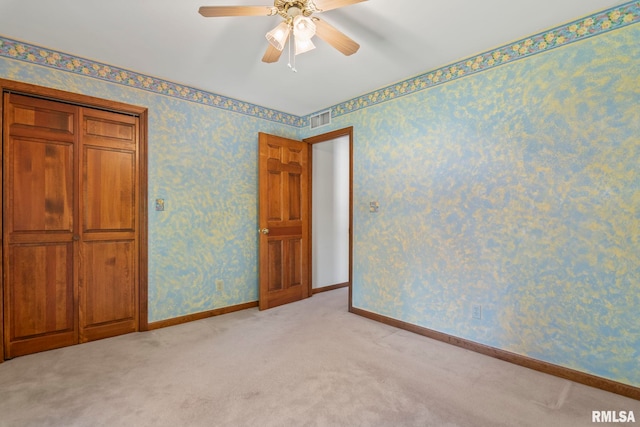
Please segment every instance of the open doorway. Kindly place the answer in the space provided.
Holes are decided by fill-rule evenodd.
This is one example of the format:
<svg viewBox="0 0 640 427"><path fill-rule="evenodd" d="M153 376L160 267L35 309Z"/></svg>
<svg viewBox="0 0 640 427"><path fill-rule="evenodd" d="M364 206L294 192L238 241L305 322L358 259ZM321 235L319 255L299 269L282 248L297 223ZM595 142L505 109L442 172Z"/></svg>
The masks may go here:
<svg viewBox="0 0 640 427"><path fill-rule="evenodd" d="M349 286L351 282L352 242L352 154L353 128L351 127L305 139L310 145L311 171L310 175L311 231L311 293L316 293Z"/></svg>

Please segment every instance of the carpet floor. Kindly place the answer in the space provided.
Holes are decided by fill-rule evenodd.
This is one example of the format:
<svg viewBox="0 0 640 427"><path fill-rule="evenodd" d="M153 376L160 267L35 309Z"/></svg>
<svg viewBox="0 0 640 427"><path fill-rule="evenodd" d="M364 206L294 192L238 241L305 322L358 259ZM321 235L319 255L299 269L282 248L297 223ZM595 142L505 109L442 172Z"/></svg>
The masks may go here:
<svg viewBox="0 0 640 427"><path fill-rule="evenodd" d="M319 426L546 426L592 426L593 410L632 411L640 418L640 402L521 367L347 313L347 288L314 295L306 300L262 312L251 309L158 330L127 335L21 357L0 364L0 426Z"/></svg>

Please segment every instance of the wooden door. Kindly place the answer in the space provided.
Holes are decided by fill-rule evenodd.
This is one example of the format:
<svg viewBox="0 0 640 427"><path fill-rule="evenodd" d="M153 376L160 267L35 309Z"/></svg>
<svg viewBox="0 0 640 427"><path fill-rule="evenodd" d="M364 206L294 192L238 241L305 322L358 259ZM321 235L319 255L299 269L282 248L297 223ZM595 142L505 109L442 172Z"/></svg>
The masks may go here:
<svg viewBox="0 0 640 427"><path fill-rule="evenodd" d="M259 306L261 310L300 300L310 296L309 281L309 219L308 178L308 144L302 142L260 133L259 138L259 276Z"/></svg>
<svg viewBox="0 0 640 427"><path fill-rule="evenodd" d="M139 207L140 199L138 117L14 94L5 94L4 99L4 185L3 238L4 298L4 353L7 358L136 331L139 324Z"/></svg>
<svg viewBox="0 0 640 427"><path fill-rule="evenodd" d="M5 126L4 157L4 230L5 314L5 353L7 358L73 344L78 340L77 303L77 277L76 268L78 228L76 207L78 176L78 168L75 153L78 138L77 107L44 100L11 94L4 97Z"/></svg>
<svg viewBox="0 0 640 427"><path fill-rule="evenodd" d="M138 325L138 284L137 265L138 243L137 235L138 177L138 139L137 134L138 118L121 114L82 108L81 160L82 180L80 214L81 221L80 274L79 289L80 341L84 342L135 331Z"/></svg>

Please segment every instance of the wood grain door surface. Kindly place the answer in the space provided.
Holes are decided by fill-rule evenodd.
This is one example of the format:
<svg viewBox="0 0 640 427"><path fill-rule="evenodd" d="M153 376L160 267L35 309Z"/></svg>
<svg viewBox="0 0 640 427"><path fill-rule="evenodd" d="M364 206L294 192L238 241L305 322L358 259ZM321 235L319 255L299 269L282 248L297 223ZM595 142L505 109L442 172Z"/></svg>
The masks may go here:
<svg viewBox="0 0 640 427"><path fill-rule="evenodd" d="M308 156L308 143L260 133L259 138L259 225L260 229L259 250L259 306L261 310L300 300L310 296L309 281L309 227Z"/></svg>
<svg viewBox="0 0 640 427"><path fill-rule="evenodd" d="M5 357L10 357L73 344L78 338L76 257L77 259L77 202L78 166L75 155L78 139L77 107L11 94L5 96L4 181L4 211L5 335Z"/></svg>
<svg viewBox="0 0 640 427"><path fill-rule="evenodd" d="M137 235L138 177L137 171L138 159L137 154L138 141L137 134L138 118L121 114L81 108L82 129L81 146L81 195L80 216L81 224L80 247L80 274L79 289L80 341L84 342L135 331L138 323L137 265L138 243Z"/></svg>
<svg viewBox="0 0 640 427"><path fill-rule="evenodd" d="M3 208L4 326L5 357L9 358L136 330L138 322L137 265L138 232L136 224L138 178L137 118L130 116L15 94L4 94Z"/></svg>

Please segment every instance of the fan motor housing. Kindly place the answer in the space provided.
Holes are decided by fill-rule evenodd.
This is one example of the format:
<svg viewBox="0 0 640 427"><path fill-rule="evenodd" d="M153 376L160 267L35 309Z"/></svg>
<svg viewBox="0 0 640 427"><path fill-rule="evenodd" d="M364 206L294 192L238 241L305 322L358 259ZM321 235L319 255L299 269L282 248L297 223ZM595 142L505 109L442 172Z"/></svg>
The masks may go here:
<svg viewBox="0 0 640 427"><path fill-rule="evenodd" d="M311 16L314 12L318 11L313 1L309 0L295 1L297 0L274 0L274 7L278 9L278 14L286 18L293 18L298 15L301 14L306 17Z"/></svg>

